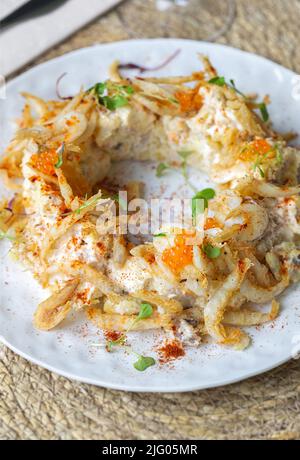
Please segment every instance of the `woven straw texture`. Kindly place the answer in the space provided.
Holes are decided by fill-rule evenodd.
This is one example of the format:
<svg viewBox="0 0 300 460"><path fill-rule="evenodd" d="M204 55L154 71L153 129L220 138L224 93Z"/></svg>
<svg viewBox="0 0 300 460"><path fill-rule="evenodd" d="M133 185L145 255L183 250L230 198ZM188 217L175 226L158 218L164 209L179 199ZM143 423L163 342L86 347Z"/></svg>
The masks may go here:
<svg viewBox="0 0 300 460"><path fill-rule="evenodd" d="M0 345L0 439L178 439L300 439L300 361L294 361L270 373L232 386L206 391L184 394L174 394L148 395L117 392L72 382L31 364ZM217 41L268 57L300 73L300 50L299 45L300 0L236 0L237 8L236 15L229 31ZM80 47L100 43L131 38L123 21L124 12L131 0L77 33L67 41L40 58L37 62L43 61ZM152 20L144 17L143 36L152 36Z"/></svg>

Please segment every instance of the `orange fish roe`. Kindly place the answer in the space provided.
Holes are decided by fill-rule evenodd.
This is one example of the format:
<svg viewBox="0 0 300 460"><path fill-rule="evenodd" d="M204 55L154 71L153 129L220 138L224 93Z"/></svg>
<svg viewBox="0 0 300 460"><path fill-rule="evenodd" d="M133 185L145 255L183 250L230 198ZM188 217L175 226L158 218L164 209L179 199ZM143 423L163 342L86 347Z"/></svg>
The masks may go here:
<svg viewBox="0 0 300 460"><path fill-rule="evenodd" d="M207 218L204 225L204 230L207 230L215 228L222 228L222 224L219 223L217 219L213 218Z"/></svg>
<svg viewBox="0 0 300 460"><path fill-rule="evenodd" d="M201 95L199 93L199 85L194 88L194 89L182 91L177 91L175 94L175 98L179 101L180 105L180 108L182 112L186 112L197 111L202 107L203 103L203 99Z"/></svg>
<svg viewBox="0 0 300 460"><path fill-rule="evenodd" d="M45 174L50 175L55 175L55 171L54 167L55 165L58 161L58 155L56 150L55 149L51 149L51 150L46 151L33 155L31 159L33 167L39 171Z"/></svg>
<svg viewBox="0 0 300 460"><path fill-rule="evenodd" d="M179 274L184 267L191 264L193 260L193 245L187 245L186 242L187 235L177 235L175 239L175 247L165 249L162 255L162 260L175 274Z"/></svg>
<svg viewBox="0 0 300 460"><path fill-rule="evenodd" d="M240 157L241 160L251 160L257 156L258 155L264 155L272 152L272 146L267 140L263 139L257 139L247 145L247 147L241 152Z"/></svg>

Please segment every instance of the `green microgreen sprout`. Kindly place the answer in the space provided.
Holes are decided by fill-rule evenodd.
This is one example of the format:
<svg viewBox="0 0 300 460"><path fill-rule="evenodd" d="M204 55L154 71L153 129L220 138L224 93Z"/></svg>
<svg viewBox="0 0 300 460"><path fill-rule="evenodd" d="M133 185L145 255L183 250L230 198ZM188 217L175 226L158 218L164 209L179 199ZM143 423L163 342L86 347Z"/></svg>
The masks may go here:
<svg viewBox="0 0 300 460"><path fill-rule="evenodd" d="M107 350L111 352L113 347L125 345L126 341L126 334L135 327L138 322L145 319L149 318L153 313L153 307L148 303L142 303L140 307L139 313L129 326L124 334L121 335L120 338L115 341L109 341L107 345ZM140 371L144 371L151 366L155 365L155 360L154 358L141 355L133 351L131 347L126 347L127 351L131 353L137 355L138 359L133 365L136 370Z"/></svg>
<svg viewBox="0 0 300 460"><path fill-rule="evenodd" d="M8 234L8 233L1 230L0 231L0 240L2 240L7 239L11 241L15 241L16 239L16 238Z"/></svg>
<svg viewBox="0 0 300 460"><path fill-rule="evenodd" d="M156 169L156 175L159 179L160 178L164 176L165 172L173 170L173 171L178 172L182 175L187 185L195 192L198 190L190 183L188 176L188 166L187 161L189 157L193 154L193 151L189 150L183 150L178 152L178 154L182 159L182 161L179 168L171 166L171 165L164 163L159 163Z"/></svg>
<svg viewBox="0 0 300 460"><path fill-rule="evenodd" d="M265 179L265 171L263 168L262 164L264 160L268 159L269 155L272 154L272 159L275 153L276 164L279 165L283 162L283 154L281 148L279 144L275 144L268 152L263 155L258 154L256 160L253 165L253 171L255 172L258 170L261 177Z"/></svg>
<svg viewBox="0 0 300 460"><path fill-rule="evenodd" d="M236 86L235 82L232 78L229 83L227 83L225 77L222 77L218 76L209 80L208 83L216 85L221 87L226 86L230 87L232 89L246 100L246 102L250 102L246 95L239 90ZM265 123L268 122L270 117L269 114L266 103L264 102L259 103L255 103L251 102L254 108L259 109L260 112L263 120Z"/></svg>
<svg viewBox="0 0 300 460"><path fill-rule="evenodd" d="M55 163L55 168L61 168L63 164L63 155L65 151L65 143L64 141L57 151L58 156L58 160L56 164Z"/></svg>
<svg viewBox="0 0 300 460"><path fill-rule="evenodd" d="M98 196L91 199L87 200L79 207L74 211L72 212L78 215L85 209L97 203L103 197Z"/></svg>
<svg viewBox="0 0 300 460"><path fill-rule="evenodd" d="M207 244L203 246L203 250L205 254L206 254L208 258L213 259L214 259L218 258L221 254L221 249L217 247L215 247L210 244Z"/></svg>
<svg viewBox="0 0 300 460"><path fill-rule="evenodd" d="M108 81L104 82L98 83L88 90L89 93L94 93L97 98L99 103L111 111L115 111L117 109L128 105L130 97L135 93L134 88L130 85L122 85Z"/></svg>
<svg viewBox="0 0 300 460"><path fill-rule="evenodd" d="M192 214L193 222L194 226L196 223L196 219L199 214L203 214L208 207L208 202L215 197L216 193L214 189L210 188L208 188L201 191L197 192L195 196L192 199Z"/></svg>

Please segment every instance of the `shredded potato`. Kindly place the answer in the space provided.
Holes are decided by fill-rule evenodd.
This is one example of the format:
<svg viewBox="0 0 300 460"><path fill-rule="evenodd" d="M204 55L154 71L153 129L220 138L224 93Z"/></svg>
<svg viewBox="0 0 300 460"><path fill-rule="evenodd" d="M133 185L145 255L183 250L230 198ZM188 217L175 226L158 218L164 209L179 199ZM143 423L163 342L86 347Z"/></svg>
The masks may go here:
<svg viewBox="0 0 300 460"><path fill-rule="evenodd" d="M34 324L40 330L51 330L60 324L71 310L85 309L88 316L99 328L114 331L164 329L182 339L183 343L200 345L206 335L219 344L243 351L250 343L250 338L242 328L264 324L277 318L280 307L276 299L291 283L300 281L300 266L299 151L292 147L259 116L257 108L262 106L265 119L269 100L259 104L254 96L244 97L229 78L219 76L207 57L201 57L203 69L188 76L127 78L120 74L118 60L110 68L110 78L63 101L46 101L32 94L24 93L25 105L15 135L0 161L0 175L7 189L16 193L0 205L1 239L7 238L12 242L14 254L53 295L39 305L34 316ZM136 245L121 231L124 221L122 200L117 193L118 186L108 184L106 178L112 163L121 160L159 161L157 172L179 166L187 185L193 186L188 181L189 166L208 173L217 188L198 191L191 204L192 214L184 228L165 227L149 241ZM130 200L142 198L142 182L131 182L124 186ZM204 201L204 209L199 210L195 201L198 197ZM261 307L271 305L270 310Z"/></svg>
<svg viewBox="0 0 300 460"><path fill-rule="evenodd" d="M64 320L71 309L72 305L71 305L70 301L79 283L79 280L74 280L68 283L62 290L54 294L46 300L39 305L37 310L34 316L34 324L37 329L45 330L49 330L54 328Z"/></svg>
<svg viewBox="0 0 300 460"><path fill-rule="evenodd" d="M269 287L265 288L255 285L248 279L246 279L241 287L241 292L249 302L258 303L262 304L267 303L271 301L283 292L289 284L289 277L284 277L279 283L274 286Z"/></svg>
<svg viewBox="0 0 300 460"><path fill-rule="evenodd" d="M99 328L104 330L125 331L132 325L135 318L134 316L129 316L114 314L108 314L104 313L98 308L87 308L87 314L88 318L92 320ZM156 329L164 327L167 329L170 327L170 321L169 317L153 316L146 320L142 320L135 324L131 329L138 331Z"/></svg>
<svg viewBox="0 0 300 460"><path fill-rule="evenodd" d="M251 262L247 259L238 262L234 272L228 276L222 287L216 292L206 306L204 310L205 325L209 334L217 340L222 342L225 341L227 336L224 328L221 324L226 310L227 305L237 290L239 289L243 282L245 276L251 265Z"/></svg>
<svg viewBox="0 0 300 460"><path fill-rule="evenodd" d="M244 308L239 311L234 311L228 310L225 314L223 319L223 323L227 325L244 327L247 326L253 326L263 324L274 320L278 315L280 307L278 303L273 299L271 309L269 313L263 313L252 309L248 309Z"/></svg>

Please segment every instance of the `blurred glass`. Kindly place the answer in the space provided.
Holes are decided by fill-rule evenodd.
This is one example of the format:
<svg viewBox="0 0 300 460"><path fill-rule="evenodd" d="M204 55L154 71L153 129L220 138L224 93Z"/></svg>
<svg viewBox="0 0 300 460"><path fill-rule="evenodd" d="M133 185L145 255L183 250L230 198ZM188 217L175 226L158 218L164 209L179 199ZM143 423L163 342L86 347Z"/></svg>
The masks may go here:
<svg viewBox="0 0 300 460"><path fill-rule="evenodd" d="M126 0L118 9L118 13L121 20L129 35L133 38L137 37L141 38L168 37L187 38L200 40L213 41L223 35L231 28L235 15L235 0Z"/></svg>

